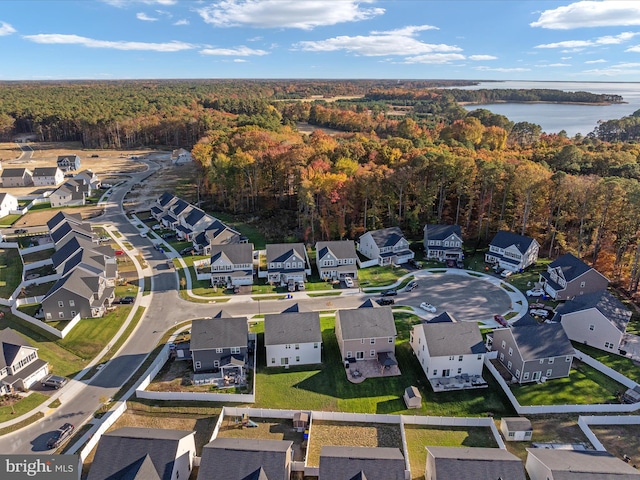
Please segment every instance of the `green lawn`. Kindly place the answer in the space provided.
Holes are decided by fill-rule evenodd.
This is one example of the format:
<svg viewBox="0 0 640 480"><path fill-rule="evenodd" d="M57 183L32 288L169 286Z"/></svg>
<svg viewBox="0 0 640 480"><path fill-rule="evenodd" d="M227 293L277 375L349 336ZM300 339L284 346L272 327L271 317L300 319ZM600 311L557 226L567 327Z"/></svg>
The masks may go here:
<svg viewBox="0 0 640 480"><path fill-rule="evenodd" d="M45 395L35 392L33 392L26 397L19 400L11 406L4 406L0 407L0 423L16 418L32 410L49 399L49 397Z"/></svg>
<svg viewBox="0 0 640 480"><path fill-rule="evenodd" d="M287 370L279 367L265 367L265 357L264 348L258 347L258 366L255 408L289 408L368 413L386 413L418 415L467 416L482 416L489 412L499 415L512 414L512 409L497 385L492 382L489 373L484 376L490 383L490 389L461 392L445 392L434 395L407 341L401 341L396 347L396 355L402 375L397 377L376 378L368 379L359 384L352 384L347 380L335 335L333 317L321 317L323 340L323 365L291 368ZM402 397L405 388L410 385L416 385L421 391L424 400L422 409L407 410ZM409 330L406 325L412 318L403 314L397 320L397 329L405 336ZM258 333L259 344L263 343L263 335Z"/></svg>
<svg viewBox="0 0 640 480"><path fill-rule="evenodd" d="M381 266L374 266L368 268L360 269L358 272L358 280L361 287L379 287L391 285L397 281L399 277L400 277L410 272L403 267Z"/></svg>
<svg viewBox="0 0 640 480"><path fill-rule="evenodd" d="M425 467L427 458L427 451L425 446L464 447L477 447L494 448L498 447L490 428L476 427L462 427L405 425L405 433L411 471L411 479L416 480L424 480Z"/></svg>
<svg viewBox="0 0 640 480"><path fill-rule="evenodd" d="M640 384L640 370L631 359L624 357L575 342L572 342L573 347L581 351L621 374L634 381Z"/></svg>
<svg viewBox="0 0 640 480"><path fill-rule="evenodd" d="M578 364L577 368L572 368L569 378L554 379L540 384L533 383L516 386L512 386L511 390L521 405L525 406L534 405L603 404L609 401L616 401L616 393L627 389L609 377L581 362L574 360L574 365Z"/></svg>
<svg viewBox="0 0 640 480"><path fill-rule="evenodd" d="M217 218L230 227L236 230L248 238L249 242L254 244L254 248L259 250L266 248L266 244L267 242L265 237L254 225L238 220L228 213L216 212L210 214Z"/></svg>
<svg viewBox="0 0 640 480"><path fill-rule="evenodd" d="M25 265L50 258L56 250L52 248L28 254L23 256L22 258Z"/></svg>
<svg viewBox="0 0 640 480"><path fill-rule="evenodd" d="M11 227L14 223L22 217L22 215L18 214L10 214L12 215L7 215L0 220L0 227L5 228Z"/></svg>
<svg viewBox="0 0 640 480"><path fill-rule="evenodd" d="M9 249L0 249L0 298L8 298L20 284L22 280L23 264L18 249L14 248Z"/></svg>

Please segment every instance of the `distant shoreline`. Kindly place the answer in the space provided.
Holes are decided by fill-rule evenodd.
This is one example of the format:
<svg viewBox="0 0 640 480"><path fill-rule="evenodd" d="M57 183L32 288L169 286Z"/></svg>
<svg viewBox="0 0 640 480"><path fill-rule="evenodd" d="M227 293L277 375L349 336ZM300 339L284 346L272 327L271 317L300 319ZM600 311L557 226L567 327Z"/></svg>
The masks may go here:
<svg viewBox="0 0 640 480"><path fill-rule="evenodd" d="M626 104L629 103L625 101L619 102L582 102L560 101L517 101L497 100L490 102L485 103L469 102L456 102L462 106L469 106L478 105L478 106L494 104L557 104L574 105L597 106L606 106L622 104Z"/></svg>

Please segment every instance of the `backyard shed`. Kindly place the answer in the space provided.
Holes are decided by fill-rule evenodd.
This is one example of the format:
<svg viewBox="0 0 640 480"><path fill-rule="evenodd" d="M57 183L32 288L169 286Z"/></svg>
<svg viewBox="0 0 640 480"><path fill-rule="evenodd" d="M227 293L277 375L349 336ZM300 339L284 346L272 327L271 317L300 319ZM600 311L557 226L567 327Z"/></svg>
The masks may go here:
<svg viewBox="0 0 640 480"><path fill-rule="evenodd" d="M406 387L403 397L406 405L408 409L417 408L421 408L422 400L421 394L418 389L414 386Z"/></svg>
<svg viewBox="0 0 640 480"><path fill-rule="evenodd" d="M503 434L505 439L509 441L530 441L532 437L532 433L533 429L530 420L524 417L505 417L501 419L500 429Z"/></svg>
<svg viewBox="0 0 640 480"><path fill-rule="evenodd" d="M296 412L293 417L293 427L299 432L304 432L308 428L309 420L309 414L305 412Z"/></svg>

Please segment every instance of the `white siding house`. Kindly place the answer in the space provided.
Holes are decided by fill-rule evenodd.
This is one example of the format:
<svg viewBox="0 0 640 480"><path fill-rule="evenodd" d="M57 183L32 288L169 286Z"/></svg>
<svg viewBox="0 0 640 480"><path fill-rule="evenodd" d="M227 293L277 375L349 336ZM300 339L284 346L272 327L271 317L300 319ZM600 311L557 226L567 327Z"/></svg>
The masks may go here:
<svg viewBox="0 0 640 480"><path fill-rule="evenodd" d="M267 366L280 366L314 364L321 364L322 337L318 312L286 312L278 314L271 314L265 315L264 324L264 335L266 351Z"/></svg>
<svg viewBox="0 0 640 480"><path fill-rule="evenodd" d="M360 237L358 241L357 248L363 255L372 260L377 260L378 264L382 266L387 265L399 265L407 262L415 256L414 252L409 248L409 244L402 232L398 227L391 227L389 228L367 232Z"/></svg>
<svg viewBox="0 0 640 480"><path fill-rule="evenodd" d="M489 246L489 251L485 255L485 260L487 263L496 264L501 268L514 272L520 271L535 263L538 259L539 245L537 241L529 237L506 231L499 231L492 240Z"/></svg>
<svg viewBox="0 0 640 480"><path fill-rule="evenodd" d="M0 193L0 219L8 215L13 211L18 211L18 202L17 198L10 194L6 193Z"/></svg>

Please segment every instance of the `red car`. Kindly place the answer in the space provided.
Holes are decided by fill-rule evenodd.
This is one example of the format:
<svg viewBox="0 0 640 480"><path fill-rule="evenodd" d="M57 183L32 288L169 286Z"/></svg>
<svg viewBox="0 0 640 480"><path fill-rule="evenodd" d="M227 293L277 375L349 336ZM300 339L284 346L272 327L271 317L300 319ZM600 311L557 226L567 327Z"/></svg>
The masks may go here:
<svg viewBox="0 0 640 480"><path fill-rule="evenodd" d="M124 251L122 250L116 250L115 253L117 255L124 255Z"/></svg>
<svg viewBox="0 0 640 480"><path fill-rule="evenodd" d="M501 325L505 327L509 327L509 325L505 318L503 316L499 315L494 315L494 320L495 320Z"/></svg>

